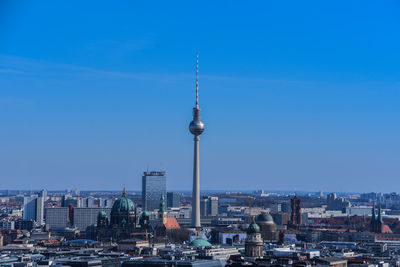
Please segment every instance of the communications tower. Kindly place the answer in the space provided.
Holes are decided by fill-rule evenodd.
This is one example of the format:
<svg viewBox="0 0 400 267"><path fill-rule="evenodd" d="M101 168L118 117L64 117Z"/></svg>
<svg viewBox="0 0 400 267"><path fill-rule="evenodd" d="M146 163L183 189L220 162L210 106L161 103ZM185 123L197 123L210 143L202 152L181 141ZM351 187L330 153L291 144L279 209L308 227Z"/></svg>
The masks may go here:
<svg viewBox="0 0 400 267"><path fill-rule="evenodd" d="M204 129L204 124L201 120L200 114L200 110L198 100L198 53L197 51L196 72L196 104L193 110L193 119L190 124L189 127L190 132L194 135L194 155L193 178L192 206L192 228L201 228L200 217L200 173L199 169L200 165L199 158L199 136L203 133Z"/></svg>

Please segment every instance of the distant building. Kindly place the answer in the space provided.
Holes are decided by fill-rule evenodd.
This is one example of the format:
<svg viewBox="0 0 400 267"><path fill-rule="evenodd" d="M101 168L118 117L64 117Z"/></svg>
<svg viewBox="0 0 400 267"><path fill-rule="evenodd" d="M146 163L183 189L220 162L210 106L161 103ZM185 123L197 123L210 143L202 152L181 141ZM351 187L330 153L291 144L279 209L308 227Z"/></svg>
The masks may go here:
<svg viewBox="0 0 400 267"><path fill-rule="evenodd" d="M56 228L65 227L69 226L69 208L67 207L55 207L53 208L46 208L46 225L48 225L50 229L50 230Z"/></svg>
<svg viewBox="0 0 400 267"><path fill-rule="evenodd" d="M85 198L81 198L80 200L80 204L79 207L85 208L84 207L88 208L92 208L96 207L95 204L95 198L93 197L89 197Z"/></svg>
<svg viewBox="0 0 400 267"><path fill-rule="evenodd" d="M15 229L15 222L10 220L1 220L0 223L0 229L13 230Z"/></svg>
<svg viewBox="0 0 400 267"><path fill-rule="evenodd" d="M273 217L273 221L278 225L287 225L289 221L289 214L280 212L276 213L274 212L269 214Z"/></svg>
<svg viewBox="0 0 400 267"><path fill-rule="evenodd" d="M99 212L104 212L109 219L110 217L111 209L109 208L85 208L81 207L83 208L74 208L73 211L74 226L76 226L79 230L84 231L85 231L87 227L92 225L96 225Z"/></svg>
<svg viewBox="0 0 400 267"><path fill-rule="evenodd" d="M271 205L270 203L269 209L272 211L278 212L282 211L282 204L280 203L272 203Z"/></svg>
<svg viewBox="0 0 400 267"><path fill-rule="evenodd" d="M372 215L371 210L372 209L368 206L353 206L345 209L345 213L350 216L368 216Z"/></svg>
<svg viewBox="0 0 400 267"><path fill-rule="evenodd" d="M34 225L34 221L30 220L19 220L15 221L15 226L14 224L15 229L22 230L27 230L29 231L33 229Z"/></svg>
<svg viewBox="0 0 400 267"><path fill-rule="evenodd" d="M168 192L167 195L167 207L170 208L178 207L180 206L181 198L181 194L177 192Z"/></svg>
<svg viewBox="0 0 400 267"><path fill-rule="evenodd" d="M166 196L166 179L167 179L165 171L146 171L142 177L142 192L143 210L152 211L158 208L160 199L162 195Z"/></svg>
<svg viewBox="0 0 400 267"><path fill-rule="evenodd" d="M71 205L74 207L80 207L79 199L78 198L74 198L70 195L64 195L62 198L61 203L62 207L69 207Z"/></svg>
<svg viewBox="0 0 400 267"><path fill-rule="evenodd" d="M46 201L47 199L47 190L46 189L42 189L40 192L39 196L43 198L43 201Z"/></svg>
<svg viewBox="0 0 400 267"><path fill-rule="evenodd" d="M360 195L360 200L367 202L376 201L377 199L377 193L373 192L369 193L364 193Z"/></svg>
<svg viewBox="0 0 400 267"><path fill-rule="evenodd" d="M110 216L111 208L76 208L71 206L69 207L62 207L46 208L46 223L49 227L51 229L70 226L74 226L78 228L78 230L85 231L87 227L92 225L96 225L99 212L103 212L109 218Z"/></svg>
<svg viewBox="0 0 400 267"><path fill-rule="evenodd" d="M110 199L104 199L100 198L99 201L99 207L110 208L112 207L112 200Z"/></svg>
<svg viewBox="0 0 400 267"><path fill-rule="evenodd" d="M214 242L223 245L243 244L247 236L246 232L240 230L225 228L220 228L222 229L218 229L214 230L215 232Z"/></svg>
<svg viewBox="0 0 400 267"><path fill-rule="evenodd" d="M285 213L291 213L291 206L290 204L292 203L288 202L283 202L281 205L281 211Z"/></svg>
<svg viewBox="0 0 400 267"><path fill-rule="evenodd" d="M201 200L200 205L200 212L201 216L216 216L218 213L218 197L205 197Z"/></svg>
<svg viewBox="0 0 400 267"><path fill-rule="evenodd" d="M257 216L256 222L259 226L261 235L264 240L273 241L274 241L278 240L279 234L279 233L271 215L267 212L263 212Z"/></svg>
<svg viewBox="0 0 400 267"><path fill-rule="evenodd" d="M302 221L301 216L301 200L296 196L292 199L291 200L291 210L290 223L292 226L296 226L301 225Z"/></svg>
<svg viewBox="0 0 400 267"><path fill-rule="evenodd" d="M218 214L222 214L223 213L227 214L229 211L230 205L228 204L222 204L224 205L219 205L218 212Z"/></svg>
<svg viewBox="0 0 400 267"><path fill-rule="evenodd" d="M343 211L347 208L350 207L350 202L341 197L336 197L338 196L334 193L331 193L327 195L327 210L334 210Z"/></svg>
<svg viewBox="0 0 400 267"><path fill-rule="evenodd" d="M24 197L24 207L23 216L24 220L32 220L39 224L40 225L44 224L44 198L37 195L32 195L28 197Z"/></svg>
<svg viewBox="0 0 400 267"><path fill-rule="evenodd" d="M77 189L76 188L73 192L74 196L79 196L80 195L80 191Z"/></svg>

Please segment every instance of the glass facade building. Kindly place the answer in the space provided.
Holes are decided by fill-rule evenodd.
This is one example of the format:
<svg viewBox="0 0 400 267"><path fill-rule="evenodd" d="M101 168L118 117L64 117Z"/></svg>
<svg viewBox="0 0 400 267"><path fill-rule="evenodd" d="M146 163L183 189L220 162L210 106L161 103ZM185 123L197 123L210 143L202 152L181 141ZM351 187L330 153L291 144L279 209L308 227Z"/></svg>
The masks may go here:
<svg viewBox="0 0 400 267"><path fill-rule="evenodd" d="M200 210L201 216L216 216L218 213L218 197L213 197L207 196L209 197L203 197L200 204Z"/></svg>
<svg viewBox="0 0 400 267"><path fill-rule="evenodd" d="M181 194L177 192L168 192L167 195L167 207L170 208L180 207L181 198Z"/></svg>
<svg viewBox="0 0 400 267"><path fill-rule="evenodd" d="M24 204L23 219L26 220L32 220L36 222L40 225L44 224L44 202L43 197L36 195L32 195L28 197L24 197Z"/></svg>
<svg viewBox="0 0 400 267"><path fill-rule="evenodd" d="M163 171L152 171L150 172L148 171L143 173L142 180L142 192L143 210L152 211L159 208L161 196L163 193L166 197L166 173Z"/></svg>

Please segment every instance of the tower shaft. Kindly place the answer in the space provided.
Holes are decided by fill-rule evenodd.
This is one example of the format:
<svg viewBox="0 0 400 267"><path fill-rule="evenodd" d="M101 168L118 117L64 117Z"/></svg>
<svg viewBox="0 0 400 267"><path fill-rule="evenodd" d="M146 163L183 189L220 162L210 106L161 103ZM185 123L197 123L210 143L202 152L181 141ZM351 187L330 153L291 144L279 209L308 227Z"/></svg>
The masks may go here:
<svg viewBox="0 0 400 267"><path fill-rule="evenodd" d="M200 111L198 100L198 54L197 52L196 71L196 105L193 109L193 119L189 126L189 130L194 136L194 154L193 177L192 205L192 228L201 228L200 215L200 178L199 141L199 135L203 134L204 128L204 124L201 120Z"/></svg>
<svg viewBox="0 0 400 267"><path fill-rule="evenodd" d="M199 158L199 136L195 136L194 139L194 155L193 176L193 181L192 202L192 227L196 228L200 228L201 227L200 218L200 174L199 163L200 165Z"/></svg>

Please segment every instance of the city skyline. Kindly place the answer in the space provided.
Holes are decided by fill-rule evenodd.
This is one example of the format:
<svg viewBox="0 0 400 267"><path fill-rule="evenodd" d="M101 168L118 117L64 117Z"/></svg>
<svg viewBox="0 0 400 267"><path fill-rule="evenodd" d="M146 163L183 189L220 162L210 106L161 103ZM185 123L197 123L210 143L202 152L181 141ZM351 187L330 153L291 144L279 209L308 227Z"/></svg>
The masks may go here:
<svg viewBox="0 0 400 267"><path fill-rule="evenodd" d="M168 187L172 190L190 190L192 185L192 139L186 128L193 102L194 70L193 54L199 50L201 57L201 102L208 133L202 135L201 172L201 190L287 190L337 192L390 192L400 184L397 178L400 171L398 160L400 126L397 122L400 112L399 54L400 37L394 34L400 25L397 14L400 6L395 2L342 2L334 6L316 1L305 3L259 3L249 6L216 4L224 13L209 10L206 5L186 3L178 7L160 3L162 8L153 11L147 4L125 2L111 6L90 2L80 3L81 9L55 2L23 4L5 0L2 4L5 21L1 32L0 73L0 147L0 178L5 189L76 188L83 190L120 189L124 183L129 190L141 190L141 174L148 165L153 169L165 169L168 173Z"/></svg>
<svg viewBox="0 0 400 267"><path fill-rule="evenodd" d="M400 2L363 0L343 1L196 1L152 2L125 0L111 2L102 0L38 1L2 0L0 7L0 266L56 266L159 267L163 266L256 267L400 267L400 155L400 34Z"/></svg>

